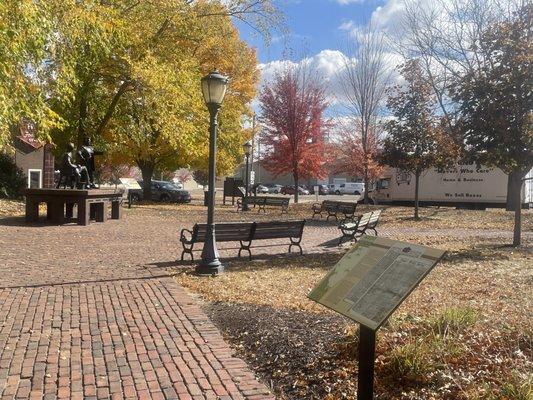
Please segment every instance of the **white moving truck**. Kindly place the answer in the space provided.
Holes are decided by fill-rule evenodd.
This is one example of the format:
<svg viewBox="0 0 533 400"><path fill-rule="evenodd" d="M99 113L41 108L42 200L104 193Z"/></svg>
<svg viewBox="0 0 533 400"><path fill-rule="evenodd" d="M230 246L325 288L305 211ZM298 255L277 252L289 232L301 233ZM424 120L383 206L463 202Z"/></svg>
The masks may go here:
<svg viewBox="0 0 533 400"><path fill-rule="evenodd" d="M432 168L425 171L420 175L419 200L421 205L433 205L454 206L478 209L484 209L488 207L505 207L506 203L508 177L503 171L497 168L481 167L477 168L475 164L457 164L455 167L443 170ZM410 205L414 203L415 191L415 176L395 168L389 168L377 181L375 189L371 193L371 197L375 204L387 204ZM533 170L529 172L522 190L522 202L527 208L533 201Z"/></svg>

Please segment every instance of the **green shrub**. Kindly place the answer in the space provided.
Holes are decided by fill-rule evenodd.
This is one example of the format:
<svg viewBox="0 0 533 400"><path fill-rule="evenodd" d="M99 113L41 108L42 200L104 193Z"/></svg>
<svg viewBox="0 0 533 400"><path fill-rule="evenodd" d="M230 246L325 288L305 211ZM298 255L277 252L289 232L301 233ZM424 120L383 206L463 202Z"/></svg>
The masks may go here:
<svg viewBox="0 0 533 400"><path fill-rule="evenodd" d="M21 197L21 190L25 184L25 177L21 169L17 167L13 159L8 155L0 152L0 198L8 198L13 199Z"/></svg>
<svg viewBox="0 0 533 400"><path fill-rule="evenodd" d="M468 327L472 326L477 321L478 317L476 311L471 308L466 307L464 308L450 308L446 309L439 314L430 319L429 323L433 330L440 335L445 336L457 333L464 331Z"/></svg>
<svg viewBox="0 0 533 400"><path fill-rule="evenodd" d="M432 365L427 344L423 342L412 342L395 348L392 350L390 367L394 376L398 378L404 377L408 377L412 378L416 376L421 376L433 370L434 370L434 365Z"/></svg>
<svg viewBox="0 0 533 400"><path fill-rule="evenodd" d="M491 391L484 396L483 395L483 400L533 400L533 383L531 379L529 379L525 382L521 383L510 382L502 384L499 388Z"/></svg>
<svg viewBox="0 0 533 400"><path fill-rule="evenodd" d="M453 338L448 338L435 333L431 333L421 338L412 338L406 344L398 346L392 349L389 367L392 375L396 379L423 380L425 376L429 373L443 368L449 358L455 358L460 357L464 354L465 348L461 342Z"/></svg>

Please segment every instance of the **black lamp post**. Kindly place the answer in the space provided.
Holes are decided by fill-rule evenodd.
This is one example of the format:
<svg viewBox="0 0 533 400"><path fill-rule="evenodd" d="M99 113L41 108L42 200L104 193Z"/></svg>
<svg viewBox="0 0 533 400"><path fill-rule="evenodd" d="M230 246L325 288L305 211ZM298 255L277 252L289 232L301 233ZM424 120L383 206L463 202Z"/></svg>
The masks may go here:
<svg viewBox="0 0 533 400"><path fill-rule="evenodd" d="M243 202L243 206L242 210L245 211L249 211L248 198L248 196L250 191L249 186L249 160L252 150L252 143L248 140L243 146L244 151L246 159L246 164L245 185L245 197Z"/></svg>
<svg viewBox="0 0 533 400"><path fill-rule="evenodd" d="M202 275L216 275L224 271L224 268L220 261L216 243L214 218L215 198L216 151L217 121L217 115L225 96L228 79L215 70L203 78L201 82L202 91L204 99L210 114L209 160L208 185L208 210L206 236L203 249L201 256L201 262L196 268L196 273Z"/></svg>

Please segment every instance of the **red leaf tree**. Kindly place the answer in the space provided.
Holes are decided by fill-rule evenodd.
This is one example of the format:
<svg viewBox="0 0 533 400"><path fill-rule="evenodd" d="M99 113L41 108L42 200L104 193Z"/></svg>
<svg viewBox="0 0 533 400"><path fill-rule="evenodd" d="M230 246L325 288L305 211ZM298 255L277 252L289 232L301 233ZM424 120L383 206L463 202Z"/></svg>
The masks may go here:
<svg viewBox="0 0 533 400"><path fill-rule="evenodd" d="M311 72L304 67L289 67L274 75L273 79L265 84L259 98L261 105L261 121L264 126L261 137L261 142L264 146L262 165L275 176L291 173L294 179L295 191L295 202L298 203L298 185L300 179L321 178L326 177L325 164L325 149L324 136L328 125L323 115L327 105L324 87L311 77Z"/></svg>
<svg viewBox="0 0 533 400"><path fill-rule="evenodd" d="M355 177L366 177L369 183L375 182L383 171L384 167L380 165L378 157L379 153L380 134L378 125L373 126L368 129L364 140L363 138L360 119L354 122L351 119L349 124L339 124L338 139L333 145L333 152L334 156L333 165L333 173L345 173Z"/></svg>

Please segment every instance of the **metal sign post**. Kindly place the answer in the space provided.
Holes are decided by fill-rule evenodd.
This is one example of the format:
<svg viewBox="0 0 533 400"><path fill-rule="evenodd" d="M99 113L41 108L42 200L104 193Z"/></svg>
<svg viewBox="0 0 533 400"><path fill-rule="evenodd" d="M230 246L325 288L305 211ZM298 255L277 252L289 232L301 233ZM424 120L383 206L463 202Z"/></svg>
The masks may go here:
<svg viewBox="0 0 533 400"><path fill-rule="evenodd" d="M445 251L424 246L372 236L362 236L358 241L316 286L309 294L309 298L359 323L360 329L358 357L359 361L357 400L372 400L374 385L374 367L376 344L376 332L395 310L444 256Z"/></svg>
<svg viewBox="0 0 533 400"><path fill-rule="evenodd" d="M359 366L358 373L358 379L357 400L373 400L374 388L374 370L375 354L376 332L364 325L360 324L359 341L359 347L358 352L359 358L358 362Z"/></svg>

